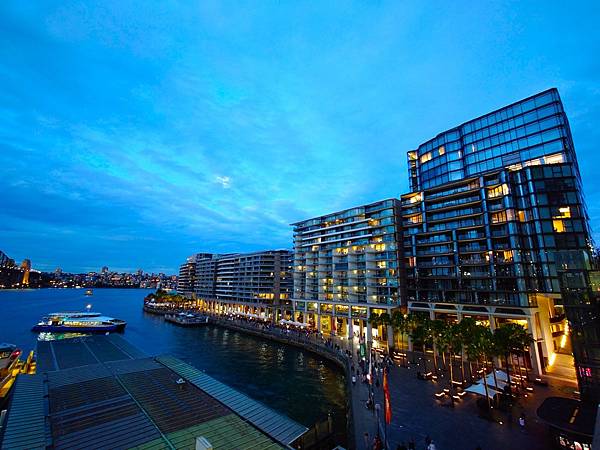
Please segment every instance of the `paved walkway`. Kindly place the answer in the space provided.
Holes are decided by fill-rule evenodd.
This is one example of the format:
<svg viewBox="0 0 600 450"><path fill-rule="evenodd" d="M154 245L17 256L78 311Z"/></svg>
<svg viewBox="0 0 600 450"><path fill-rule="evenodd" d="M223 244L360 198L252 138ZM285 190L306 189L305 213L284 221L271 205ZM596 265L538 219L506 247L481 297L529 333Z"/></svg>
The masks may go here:
<svg viewBox="0 0 600 450"><path fill-rule="evenodd" d="M481 417L476 402L478 397L474 394L467 394L451 408L448 400L441 401L436 399L434 394L442 390L448 383L441 378L439 382L418 380L416 376L417 367L403 368L395 365L390 371L389 379L392 408L392 423L388 427L388 441L390 449L395 449L398 444L413 439L419 448L425 448L425 439L428 435L434 442L438 450L455 449L475 449L479 446L483 450L505 449L509 446L516 449L540 450L552 447L547 426L538 420L536 410L546 397L556 395L569 395L573 389L565 385L558 385L551 387L534 387L534 392L518 399L510 412L494 411L495 421ZM521 413L525 413L526 425L522 430L517 421ZM383 404L381 389L376 389L376 399Z"/></svg>
<svg viewBox="0 0 600 450"><path fill-rule="evenodd" d="M546 397L553 396L571 396L574 389L573 385L552 379L550 387L535 386L533 392L519 398L510 412L495 411L493 420L480 416L476 394L467 394L451 408L448 400L439 400L433 395L448 386L447 379L441 376L437 382L418 380L417 375L418 365L409 363L407 368L394 363L389 373L389 380L392 410L392 423L386 427L382 417L378 424L382 440L387 431L388 449L393 450L402 442L415 441L417 449L425 449L425 439L430 436L438 450L462 449L503 450L508 447L516 449L541 450L552 447L547 426L537 419L536 410ZM365 408L369 393L369 385L361 383L358 378L355 386L351 385L351 373L347 378L351 395L352 419L354 431L354 444L349 447L364 450L373 448L373 440L378 430L377 412ZM343 349L349 349L350 342L337 338L330 339L328 347L321 344L322 340L312 337L304 344L308 347L322 347L329 352L334 353L336 358L344 358L341 352L330 346L337 344ZM384 405L382 387L377 388L374 383L373 387L375 403L380 405L382 415ZM358 368L357 346L353 345L352 358L348 365ZM526 418L526 426L522 429L517 422L522 413ZM274 335L282 334L282 330L270 329ZM286 335L298 344L298 337ZM430 360L427 367L433 367Z"/></svg>

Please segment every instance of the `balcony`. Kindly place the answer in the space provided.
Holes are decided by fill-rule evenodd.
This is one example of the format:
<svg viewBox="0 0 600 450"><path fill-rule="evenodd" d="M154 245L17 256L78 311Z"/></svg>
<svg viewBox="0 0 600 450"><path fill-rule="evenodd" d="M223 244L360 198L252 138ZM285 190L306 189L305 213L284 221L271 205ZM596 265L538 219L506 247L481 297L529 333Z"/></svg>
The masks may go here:
<svg viewBox="0 0 600 450"><path fill-rule="evenodd" d="M549 318L549 320L551 324L555 324L560 323L564 321L566 317L565 314L560 314Z"/></svg>

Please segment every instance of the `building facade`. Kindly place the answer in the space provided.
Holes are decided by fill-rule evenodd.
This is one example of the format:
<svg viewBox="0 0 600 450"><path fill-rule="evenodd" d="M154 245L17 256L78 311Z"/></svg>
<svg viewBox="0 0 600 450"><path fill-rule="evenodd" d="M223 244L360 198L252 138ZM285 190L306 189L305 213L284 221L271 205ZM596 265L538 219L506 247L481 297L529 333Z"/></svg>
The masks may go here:
<svg viewBox="0 0 600 450"><path fill-rule="evenodd" d="M191 296L195 298L202 309L223 313L229 312L254 315L267 319L277 320L283 317L283 310L289 302L292 289L292 252L288 250L269 250L259 252L227 254L214 254L204 253L196 255L193 260L193 279ZM187 267L189 260L182 267ZM187 287L189 282L185 281Z"/></svg>
<svg viewBox="0 0 600 450"><path fill-rule="evenodd" d="M409 310L426 312L433 318L456 320L469 316L494 328L509 320L524 325L534 337L535 343L532 347L531 364L537 372L550 371L563 360L565 368L572 364L571 353L578 354L583 350L581 341L568 338L582 324L577 303L590 303L582 293L589 291L592 242L576 156L569 126L558 92L551 89L446 131L408 153L409 175L412 192L402 196L403 243L403 262L406 272L406 299ZM577 370L578 378L583 374L594 376L589 364ZM586 354L591 350L588 339Z"/></svg>
<svg viewBox="0 0 600 450"><path fill-rule="evenodd" d="M597 386L600 355L597 292L590 280L592 242L577 160L568 122L557 89L550 89L441 133L407 154L410 192L402 196L299 222L294 224L294 270L293 315L295 320L305 321L326 334L353 336L357 331L369 340L379 338L389 330L371 330L366 321L372 313L390 312L395 308L453 321L471 317L493 329L506 322L516 322L526 327L534 338L529 363L538 374L573 366L573 353L580 386Z"/></svg>
<svg viewBox="0 0 600 450"><path fill-rule="evenodd" d="M294 320L307 323L325 334L333 333L342 336L353 336L357 334L371 341L373 332L376 338L392 337L388 330L372 330L368 320L372 313L388 313L401 305L399 256L400 228L400 201L395 198L381 201L314 218L293 224L294 230L294 286L292 310Z"/></svg>
<svg viewBox="0 0 600 450"><path fill-rule="evenodd" d="M211 256L211 254L203 253L198 253L187 258L185 263L180 266L178 279L177 282L177 293L191 298L194 294L196 283L196 271L198 262L206 258Z"/></svg>

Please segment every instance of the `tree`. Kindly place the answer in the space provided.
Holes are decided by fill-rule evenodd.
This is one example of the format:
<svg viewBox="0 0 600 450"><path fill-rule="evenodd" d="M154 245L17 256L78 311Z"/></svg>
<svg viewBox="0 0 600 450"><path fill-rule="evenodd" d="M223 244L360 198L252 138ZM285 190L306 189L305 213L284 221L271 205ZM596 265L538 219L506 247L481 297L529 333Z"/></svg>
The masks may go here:
<svg viewBox="0 0 600 450"><path fill-rule="evenodd" d="M455 401L454 396L454 386L453 363L454 356L457 350L462 348L460 332L460 328L458 324L455 324L444 321L440 321L440 323L435 325L436 330L439 334L437 343L443 355L448 351L449 357L449 365L448 363L450 377L449 381L449 385L451 401L451 405L454 406Z"/></svg>
<svg viewBox="0 0 600 450"><path fill-rule="evenodd" d="M461 320L458 325L458 332L460 337L461 347L461 369L462 381L465 382L465 371L464 367L465 357L466 350L474 339L476 339L477 324L474 318L468 317ZM469 359L469 378L472 379L472 369L471 362Z"/></svg>
<svg viewBox="0 0 600 450"><path fill-rule="evenodd" d="M498 356L504 357L505 363L505 368L507 375L507 383L509 396L511 393L511 384L509 362L509 355L511 351L514 329L512 323L502 324L502 325L495 329L494 334L494 340L497 350Z"/></svg>
<svg viewBox="0 0 600 450"><path fill-rule="evenodd" d="M433 356L436 376L438 373L438 361L437 356L439 349L440 344L443 336L446 331L446 321L439 319L435 319L431 321L430 320L429 341L432 346L433 350ZM446 365L445 362L445 352L443 352L442 355L444 369Z"/></svg>
<svg viewBox="0 0 600 450"><path fill-rule="evenodd" d="M487 376L486 361L495 351L493 340L493 336L489 328L481 325L475 325L472 329L472 337L466 346L467 356L470 361L476 362L478 367L479 360L483 359L483 379L488 409L491 410L491 405L489 393L489 388L487 382ZM495 374L493 360L492 361L492 370Z"/></svg>
<svg viewBox="0 0 600 450"><path fill-rule="evenodd" d="M528 345L533 341L532 337L522 325L514 323L504 323L494 331L494 339L499 355L504 357L507 376L507 382L509 397L511 394L511 389L510 366L509 362L512 353L519 352L523 352Z"/></svg>
<svg viewBox="0 0 600 450"><path fill-rule="evenodd" d="M429 342L431 337L431 321L428 317L418 314L414 314L416 315L412 315L410 336L413 341L421 343L422 349L424 356L424 372L427 373L427 359L425 350L426 346Z"/></svg>
<svg viewBox="0 0 600 450"><path fill-rule="evenodd" d="M408 331L408 325L407 316L400 311L395 311L392 315L391 322L392 328L393 326L394 331L400 335L401 343L400 347L404 350L404 336ZM406 367L406 353L404 353L404 364Z"/></svg>

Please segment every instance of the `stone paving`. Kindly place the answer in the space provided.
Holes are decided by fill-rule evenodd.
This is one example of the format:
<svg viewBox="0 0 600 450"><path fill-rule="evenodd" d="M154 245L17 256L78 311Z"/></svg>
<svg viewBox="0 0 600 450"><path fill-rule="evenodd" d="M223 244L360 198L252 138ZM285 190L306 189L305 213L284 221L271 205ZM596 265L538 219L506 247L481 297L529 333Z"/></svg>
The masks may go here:
<svg viewBox="0 0 600 450"><path fill-rule="evenodd" d="M418 365L409 363L420 353L408 356L408 367L402 367L398 364L393 365L389 373L389 381L392 410L392 424L385 426L382 416L378 422L376 412L365 407L369 394L369 385L358 381L353 386L351 382L352 374L347 377L351 394L352 418L354 429L354 442L349 445L350 449L364 450L373 448L373 440L379 431L382 441L387 434L387 449L395 450L399 444L414 441L417 449L425 449L427 436L433 440L437 450L492 450L517 449L538 450L552 448L548 427L537 418L536 410L546 397L553 396L572 396L576 386L562 378L548 377L551 386L534 386L534 392L516 400L510 413L494 410L494 420L481 417L476 403L478 395L468 393L451 408L447 398L440 401L434 395L448 386L448 380L442 377L436 382L417 379ZM380 374L380 387L373 386L375 401L383 415L383 393ZM333 342L343 349L350 349L348 340L332 337ZM353 363L355 370L358 365L356 341L352 347ZM526 426L522 429L518 424L518 418L522 413L526 418ZM426 366L433 367L430 359Z"/></svg>
<svg viewBox="0 0 600 450"><path fill-rule="evenodd" d="M414 440L417 449L425 449L425 438L429 435L438 450L463 449L476 449L489 450L510 448L515 449L541 450L552 447L547 427L537 419L536 409L546 397L554 395L568 396L574 390L571 386L558 383L550 387L534 387L534 392L529 394L527 398L520 397L512 409L512 417L507 413L495 412L495 421L480 417L475 394L467 394L451 408L448 400L440 401L433 396L447 385L443 378L438 382L420 380L416 377L417 367L404 368L394 365L389 374L389 379L392 408L392 422L387 428L389 449L393 450L403 441L406 445L410 439ZM377 427L374 413L366 409L365 404L368 397L368 386L358 383L352 388L355 426L356 449L372 448L372 442L367 448L363 436L366 430L369 434L370 442L377 431ZM383 393L381 388L374 388L376 403L380 404L383 412ZM526 425L522 430L517 421L521 413L525 413Z"/></svg>

